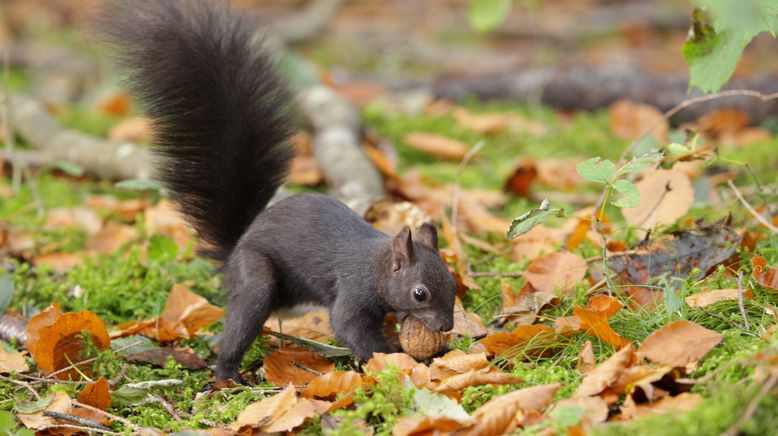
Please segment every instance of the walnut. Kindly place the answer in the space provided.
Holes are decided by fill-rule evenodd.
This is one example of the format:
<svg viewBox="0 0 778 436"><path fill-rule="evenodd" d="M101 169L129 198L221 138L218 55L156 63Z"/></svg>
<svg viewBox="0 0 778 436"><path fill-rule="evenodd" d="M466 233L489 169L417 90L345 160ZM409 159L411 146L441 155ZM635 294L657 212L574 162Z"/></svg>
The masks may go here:
<svg viewBox="0 0 778 436"><path fill-rule="evenodd" d="M402 324L399 336L400 344L405 353L418 360L422 360L430 357L437 353L443 346L443 333L430 331L422 322L412 315L408 315L404 320Z"/></svg>

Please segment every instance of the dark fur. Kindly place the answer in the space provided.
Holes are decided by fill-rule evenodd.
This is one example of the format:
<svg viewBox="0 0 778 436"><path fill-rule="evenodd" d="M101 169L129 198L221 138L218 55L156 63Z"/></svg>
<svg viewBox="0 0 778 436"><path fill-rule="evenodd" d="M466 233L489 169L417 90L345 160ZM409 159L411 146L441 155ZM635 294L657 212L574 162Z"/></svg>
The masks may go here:
<svg viewBox="0 0 778 436"><path fill-rule="evenodd" d="M446 331L453 327L454 281L437 252L437 233L431 225L422 226L414 242L407 227L393 238L376 230L338 200L322 195L296 195L263 210L287 173L291 152L285 142L289 134L289 97L270 59L254 41L255 30L250 22L218 0L113 0L105 2L96 19L101 36L119 48L120 64L128 70L130 87L155 125L155 149L163 159L160 168L163 179L201 236L212 247L211 256L224 261L225 282L229 290L227 325L216 371L218 379L238 379L237 368L246 350L259 333L268 316L275 310L308 302L329 306L332 327L338 339L350 347L358 357L366 360L375 352L392 352L383 335L383 318L387 311L396 311L400 319L412 313L434 331ZM414 299L412 289L425 287L430 297L422 303Z"/></svg>

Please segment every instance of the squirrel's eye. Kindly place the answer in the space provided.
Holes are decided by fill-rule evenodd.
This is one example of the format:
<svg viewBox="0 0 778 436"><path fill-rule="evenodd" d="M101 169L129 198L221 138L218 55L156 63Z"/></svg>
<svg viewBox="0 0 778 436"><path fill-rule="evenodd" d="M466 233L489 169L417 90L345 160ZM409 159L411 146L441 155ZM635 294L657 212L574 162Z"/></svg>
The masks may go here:
<svg viewBox="0 0 778 436"><path fill-rule="evenodd" d="M413 291L413 295L416 300L420 302L424 302L427 298L427 291L421 288L414 288Z"/></svg>

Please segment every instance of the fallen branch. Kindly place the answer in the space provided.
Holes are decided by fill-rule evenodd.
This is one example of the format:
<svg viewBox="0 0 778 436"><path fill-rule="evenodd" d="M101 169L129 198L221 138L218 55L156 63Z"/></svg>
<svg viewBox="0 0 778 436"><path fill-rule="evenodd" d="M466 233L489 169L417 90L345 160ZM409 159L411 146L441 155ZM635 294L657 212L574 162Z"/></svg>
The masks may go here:
<svg viewBox="0 0 778 436"><path fill-rule="evenodd" d="M89 428L98 430L107 431L112 431L112 429L90 420L83 418L67 414L51 411L46 410L42 412L44 417L45 416L61 420L64 420L76 423Z"/></svg>

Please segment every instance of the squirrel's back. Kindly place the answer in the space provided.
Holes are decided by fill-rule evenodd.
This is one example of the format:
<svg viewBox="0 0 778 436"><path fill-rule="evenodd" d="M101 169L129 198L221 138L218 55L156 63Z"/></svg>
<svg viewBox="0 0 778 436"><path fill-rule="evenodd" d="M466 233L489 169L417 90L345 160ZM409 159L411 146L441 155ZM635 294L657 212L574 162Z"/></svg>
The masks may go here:
<svg viewBox="0 0 778 436"><path fill-rule="evenodd" d="M126 75L131 91L154 125L154 150L161 158L157 166L161 178L208 247L207 254L223 261L255 217L267 204L288 173L292 152L286 141L290 135L290 97L273 60L262 46L253 22L230 8L227 2L208 0L105 0L94 16L98 34L116 48L118 64Z"/></svg>

